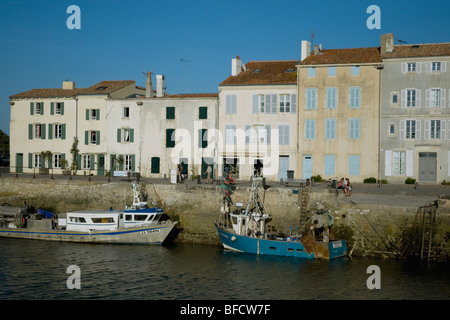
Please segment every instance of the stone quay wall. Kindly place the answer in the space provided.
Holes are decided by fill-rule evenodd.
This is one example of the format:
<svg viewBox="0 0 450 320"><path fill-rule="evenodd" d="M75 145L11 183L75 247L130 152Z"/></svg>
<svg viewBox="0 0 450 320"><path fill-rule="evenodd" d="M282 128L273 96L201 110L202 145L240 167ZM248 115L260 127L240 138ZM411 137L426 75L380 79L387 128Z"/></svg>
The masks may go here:
<svg viewBox="0 0 450 320"><path fill-rule="evenodd" d="M324 209L330 212L334 218L333 233L336 238L342 238L348 241L348 250L351 255L397 257L417 253L420 240L421 217L418 212L418 206L411 199L418 199L412 196L366 194L359 197L347 197L333 189L322 187L308 187L306 192L301 188L291 188L277 185L270 188L264 194L266 209L272 214L272 223L279 232L286 234L293 233L302 226L307 229L309 225L308 217L317 210ZM24 201L36 208L42 208L60 213L72 210L101 209L123 209L125 205L131 205L133 198L131 183L127 181L118 182L19 178L1 177L0 182L0 204L7 203L13 206L21 206ZM190 243L220 245L220 241L214 226L214 221L218 218L222 197L220 186L190 183L173 185L166 182L158 182L140 181L141 192L148 195L148 201L160 204L173 220L178 220L182 230L175 241L179 243ZM438 260L447 260L450 255L450 201L442 197L437 204L434 243L434 249ZM250 185L238 185L233 197L233 203L240 202L244 204L248 201ZM431 195L423 199L435 200Z"/></svg>

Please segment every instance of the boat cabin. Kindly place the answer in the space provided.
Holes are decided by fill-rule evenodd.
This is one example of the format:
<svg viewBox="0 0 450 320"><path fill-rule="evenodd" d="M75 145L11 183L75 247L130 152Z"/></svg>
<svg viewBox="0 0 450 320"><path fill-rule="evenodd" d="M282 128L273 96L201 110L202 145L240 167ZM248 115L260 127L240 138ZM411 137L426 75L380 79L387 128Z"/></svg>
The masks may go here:
<svg viewBox="0 0 450 320"><path fill-rule="evenodd" d="M124 227L134 227L151 224L162 223L171 219L165 214L161 208L148 208L146 209L130 210L123 212L123 223Z"/></svg>
<svg viewBox="0 0 450 320"><path fill-rule="evenodd" d="M95 230L102 231L108 231L117 230L119 226L119 221L120 215L118 212L106 211L91 211L87 212L68 212L66 222L66 231L78 231L87 232Z"/></svg>

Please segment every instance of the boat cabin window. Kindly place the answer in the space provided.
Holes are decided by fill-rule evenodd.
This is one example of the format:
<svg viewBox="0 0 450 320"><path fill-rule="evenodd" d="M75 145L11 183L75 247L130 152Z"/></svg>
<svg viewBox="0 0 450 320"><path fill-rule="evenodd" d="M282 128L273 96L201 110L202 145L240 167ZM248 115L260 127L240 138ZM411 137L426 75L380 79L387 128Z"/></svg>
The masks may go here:
<svg viewBox="0 0 450 320"><path fill-rule="evenodd" d="M102 218L92 218L92 222L95 223L114 223L114 219L111 217L104 217Z"/></svg>
<svg viewBox="0 0 450 320"><path fill-rule="evenodd" d="M147 219L148 215L141 215L137 214L134 216L134 220L137 221L145 221Z"/></svg>
<svg viewBox="0 0 450 320"><path fill-rule="evenodd" d="M125 221L132 221L132 215L130 214L126 214L125 217Z"/></svg>
<svg viewBox="0 0 450 320"><path fill-rule="evenodd" d="M70 222L81 223L86 223L86 222L85 218L81 217L71 217L70 220Z"/></svg>

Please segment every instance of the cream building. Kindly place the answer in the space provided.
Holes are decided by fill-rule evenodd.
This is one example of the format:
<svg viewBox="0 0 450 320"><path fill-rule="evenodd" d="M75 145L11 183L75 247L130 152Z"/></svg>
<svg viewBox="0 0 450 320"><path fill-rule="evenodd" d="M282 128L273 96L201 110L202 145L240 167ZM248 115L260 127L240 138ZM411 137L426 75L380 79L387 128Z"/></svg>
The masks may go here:
<svg viewBox="0 0 450 320"><path fill-rule="evenodd" d="M62 88L48 89L34 89L10 96L11 111L10 130L11 162L11 171L19 173L61 173L62 168L61 164L63 159L67 160L69 167L72 162L71 149L75 138L79 140L78 147L79 153L75 160L77 167L77 174L92 174L105 175L107 145L106 99L124 97L137 93L142 94L145 90L136 86L134 81L103 81L87 88L75 88L75 82L65 81Z"/></svg>
<svg viewBox="0 0 450 320"><path fill-rule="evenodd" d="M378 177L379 167L378 151L379 147L379 114L380 78L382 66L379 48L333 49L323 50L316 46L309 56L310 50L304 50L309 44L302 41L303 51L302 62L298 65L299 81L298 91L299 127L298 133L299 145L299 160L297 168L300 177L304 179L319 175L323 178L348 178L354 182L362 182L364 178Z"/></svg>
<svg viewBox="0 0 450 320"><path fill-rule="evenodd" d="M297 160L297 130L298 126L297 107L297 77L296 60L281 61L251 61L244 65L238 56L236 59L232 59L231 75L219 85L219 96L218 153L219 175L224 175L230 170L234 172L236 178L243 179L248 179L258 172L267 178L273 180L286 179L289 171L295 171Z"/></svg>

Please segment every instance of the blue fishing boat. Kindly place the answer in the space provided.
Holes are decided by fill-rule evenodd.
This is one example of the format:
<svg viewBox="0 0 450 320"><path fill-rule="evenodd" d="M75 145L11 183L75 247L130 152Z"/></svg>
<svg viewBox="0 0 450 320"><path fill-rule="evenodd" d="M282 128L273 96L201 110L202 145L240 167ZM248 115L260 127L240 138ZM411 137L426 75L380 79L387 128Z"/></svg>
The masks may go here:
<svg viewBox="0 0 450 320"><path fill-rule="evenodd" d="M250 199L245 207L240 203L233 204L231 198L232 190L226 180L222 185L223 195L223 201L219 218L215 223L218 234L225 249L248 253L294 257L312 259L316 258L331 259L347 256L347 246L345 240L330 239L329 228L332 222L325 212L316 213L309 219L314 223L302 234L283 236L270 231L268 224L272 218L265 208L263 199L260 194L262 179L256 176L252 181L252 186L250 192Z"/></svg>

